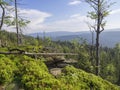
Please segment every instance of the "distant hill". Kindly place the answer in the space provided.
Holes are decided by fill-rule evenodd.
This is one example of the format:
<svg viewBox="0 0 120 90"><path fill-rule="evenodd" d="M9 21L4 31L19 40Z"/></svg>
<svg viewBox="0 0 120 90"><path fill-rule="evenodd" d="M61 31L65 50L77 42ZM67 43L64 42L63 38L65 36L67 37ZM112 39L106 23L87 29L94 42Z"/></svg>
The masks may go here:
<svg viewBox="0 0 120 90"><path fill-rule="evenodd" d="M33 33L28 35L35 37L39 35L41 37L45 37L43 36L50 37L58 37L62 36L75 35L80 35L76 32L72 32L62 31L59 31L55 32L46 32L40 33L42 32L38 33Z"/></svg>
<svg viewBox="0 0 120 90"><path fill-rule="evenodd" d="M50 37L51 39L56 41L57 40L65 41L66 40L70 40L68 41L75 39L83 38L84 39L90 44L91 42L91 33L89 31L79 32L68 32L64 31L66 32L62 31L57 31L59 32L51 32L41 33L37 33L29 34L29 35L34 37L38 36L42 37L47 36L45 37ZM100 36L100 45L102 46L113 47L116 45L114 44L120 43L120 29L114 29L112 30L107 30L101 33ZM94 43L95 41L95 32L94 34Z"/></svg>

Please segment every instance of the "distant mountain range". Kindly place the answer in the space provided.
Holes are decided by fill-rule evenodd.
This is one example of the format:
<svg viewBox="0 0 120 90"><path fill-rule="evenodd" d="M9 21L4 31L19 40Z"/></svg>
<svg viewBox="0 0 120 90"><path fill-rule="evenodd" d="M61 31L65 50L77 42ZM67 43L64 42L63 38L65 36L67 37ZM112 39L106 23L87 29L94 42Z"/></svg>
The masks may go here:
<svg viewBox="0 0 120 90"><path fill-rule="evenodd" d="M67 40L71 41L70 40L83 38L84 39L90 44L91 42L91 33L89 31L77 32L71 32L63 31L59 31L57 32L53 32L39 33L33 33L28 35L35 37L39 36L40 37L45 37L43 36L48 37L49 37L53 40L55 41L58 40L64 41ZM102 46L113 47L116 45L114 44L120 43L120 29L113 29L111 30L107 30L101 33L100 36L100 45ZM95 32L94 34L94 43L95 41Z"/></svg>

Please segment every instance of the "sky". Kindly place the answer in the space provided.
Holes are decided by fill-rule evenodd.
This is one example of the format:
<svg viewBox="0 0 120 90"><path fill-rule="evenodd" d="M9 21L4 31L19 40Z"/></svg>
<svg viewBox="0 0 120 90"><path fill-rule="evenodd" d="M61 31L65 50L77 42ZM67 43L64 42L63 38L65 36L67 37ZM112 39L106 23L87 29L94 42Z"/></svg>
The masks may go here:
<svg viewBox="0 0 120 90"><path fill-rule="evenodd" d="M87 13L93 9L86 3L80 0L18 0L19 5L18 6L19 10L19 14L24 18L31 21L27 26L24 31L24 33L28 34L29 33L45 32L62 31L68 31L75 32L84 31L88 31L89 29L87 24L85 23L87 22L91 22L91 18L90 20L87 16ZM107 23L105 27L105 29L111 29L120 28L120 0L111 0L111 3L112 2L116 2L115 4L110 7L111 12L109 16L107 17L106 18ZM11 30L13 29L8 29Z"/></svg>

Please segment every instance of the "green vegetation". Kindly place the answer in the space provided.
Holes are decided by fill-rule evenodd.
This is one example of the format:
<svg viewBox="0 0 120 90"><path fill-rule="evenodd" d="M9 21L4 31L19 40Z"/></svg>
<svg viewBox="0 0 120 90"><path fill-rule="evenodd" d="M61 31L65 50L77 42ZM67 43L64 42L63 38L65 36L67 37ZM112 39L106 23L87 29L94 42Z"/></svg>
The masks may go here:
<svg viewBox="0 0 120 90"><path fill-rule="evenodd" d="M13 80L14 74L15 69L16 71L16 66L14 62L11 61L13 60L9 60L11 59L5 57L4 55L0 55L0 84L3 85L7 83L9 83Z"/></svg>
<svg viewBox="0 0 120 90"><path fill-rule="evenodd" d="M110 10L108 10L111 5L108 1L102 0L97 0L99 1L93 0L85 0L95 11L89 13L90 17L95 20L95 25L91 26L96 32L96 47L94 44L90 45L86 43L86 41L82 39L62 42L60 41L53 41L48 37L40 38L39 35L35 38L29 36L23 35L22 34L22 30L30 21L24 19L19 16L17 9L17 0L13 1L14 0L1 0L0 3L0 7L2 11L0 21L0 90L120 90L120 86L119 88L120 82L120 44L117 44L114 48L100 47L99 44L99 36L100 34L104 29L105 24L104 19L108 14ZM4 30L2 30L3 25L10 26L15 26L16 24L16 29L17 33L8 32ZM48 56L47 57L47 53L73 53L72 55L60 56L55 55L53 56ZM13 13L15 10L15 19L10 16L6 14L11 12L11 9ZM9 7L13 6L14 2L15 6L13 10ZM46 54L46 55L39 55L35 53L42 53ZM94 75L94 74L99 75L99 77ZM73 54L77 54L73 56L72 57Z"/></svg>
<svg viewBox="0 0 120 90"><path fill-rule="evenodd" d="M92 90L90 89L95 90L119 90L120 88L116 87L107 81L106 81L102 79L101 78L89 73L87 73L84 71L80 69L77 69L72 66L68 66L63 69L63 74L60 79L62 82L66 83L66 85L68 88L67 90L70 88L72 88L69 90Z"/></svg>
<svg viewBox="0 0 120 90"><path fill-rule="evenodd" d="M54 42L49 38L45 38L45 41L41 38L37 37L36 39L32 37L24 36L24 40L26 41L26 45L17 46L13 46L15 45L14 39L15 41L15 33L9 33L5 31L1 31L2 34L0 38L1 38L2 42L3 42L0 48L0 51L7 52L10 50L15 48L29 52L61 52L66 53L70 52L80 54L77 56L67 56L63 58L77 60L77 64L71 64L74 66L67 66L62 69L62 73L56 77L49 73L49 68L45 65L44 61L49 61L56 57L44 57L38 56L37 59L38 60L34 59L34 56L16 55L0 55L0 70L1 68L0 75L0 86L2 86L8 90L17 90L21 89L26 90L92 90L90 89L97 90L119 90L120 88L117 86L112 84L112 83L120 85L119 84L119 64L120 66L119 59L119 45L118 43L114 49L110 48L104 47L106 48L101 48L101 54L100 52L101 58L101 77L98 77L91 73L95 73L94 58L91 58L90 50L90 45L87 45L86 41L81 41L84 43L79 44L77 40L74 40L70 42L65 41L65 42L58 41ZM6 40L8 44L5 45L3 41ZM86 73L85 71L90 72L90 73ZM13 39L12 39L8 37L13 37ZM103 78L107 80L105 80L101 79ZM33 42L30 41L32 40Z"/></svg>
<svg viewBox="0 0 120 90"><path fill-rule="evenodd" d="M16 34L14 33L9 33L5 31L1 31L1 35L0 36L1 40L0 51L3 52L8 52L13 49L17 49L22 50L26 52L39 53L55 53L59 52L64 53L78 53L78 56L74 56L56 57L57 56L43 57L38 55L36 60L35 55L26 56L21 54L19 55L0 55L0 88L1 86L5 88L7 89L5 90L17 90L21 89L26 90L92 90L90 89L97 90L120 90L118 86L112 84L116 84L119 85L120 76L119 69L120 62L119 59L120 48L118 43L114 48L100 47L101 53L100 51L101 63L101 70L100 77L95 76L95 58L91 56L91 46L87 44L85 40L81 39L79 40L81 41L75 40L70 41L72 42L64 41L65 42L57 41L53 41L49 38L45 38L43 39L39 37L35 38L28 36L23 35L23 40L26 43L20 46L16 46L16 38L15 40ZM53 62L55 58L56 59L61 59L59 58L64 58L67 60L72 60L70 59L77 61L77 63L69 64L71 66L67 66L63 68L62 67L62 72L61 74L57 76L53 76L50 72L50 68L45 65L46 62ZM94 55L95 51L93 50L92 52L94 57ZM58 67L57 65L53 67ZM85 72L90 72L88 73ZM105 80L102 79L107 79Z"/></svg>
<svg viewBox="0 0 120 90"><path fill-rule="evenodd" d="M118 90L120 89L119 87L114 85L109 82L104 80L101 78L89 73L87 73L84 71L80 69L78 69L72 66L66 66L66 67L62 69L62 74L57 77L56 78L49 73L48 69L44 63L43 61L44 58L39 59L41 60L36 60L31 58L27 56L7 56L1 55L0 66L1 71L0 72L0 81L1 85L2 85L6 86L7 90L11 90L15 89L15 86L19 87L19 89L30 90L92 90L90 89L97 90ZM14 82L15 85L12 85Z"/></svg>

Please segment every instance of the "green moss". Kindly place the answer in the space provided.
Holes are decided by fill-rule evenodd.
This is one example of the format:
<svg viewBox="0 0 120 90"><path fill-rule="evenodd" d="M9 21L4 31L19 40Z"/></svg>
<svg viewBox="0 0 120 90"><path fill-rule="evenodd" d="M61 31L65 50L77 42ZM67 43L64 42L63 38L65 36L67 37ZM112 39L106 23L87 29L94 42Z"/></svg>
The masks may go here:
<svg viewBox="0 0 120 90"><path fill-rule="evenodd" d="M101 78L90 73L86 73L86 72L80 69L78 69L72 66L66 66L66 67L62 69L62 74L58 77L56 78L50 74L48 69L44 63L44 58L42 58L38 60L33 59L27 56L22 55L16 56L12 55L7 58L5 55L0 55L0 70L1 68L0 75L0 83L3 84L9 83L13 81L15 82L15 85L17 85L21 88L24 88L24 90L120 90L120 89L118 86L114 85L109 82L104 80ZM14 88L14 86L11 87Z"/></svg>
<svg viewBox="0 0 120 90"><path fill-rule="evenodd" d="M10 83L13 79L14 75L14 71L17 69L14 62L13 62L8 58L3 55L0 55L0 86L2 84L3 85L7 83Z"/></svg>
<svg viewBox="0 0 120 90"><path fill-rule="evenodd" d="M71 86L72 89L72 87L76 89L73 90L92 90L90 89L95 90L120 90L120 88L114 85L109 82L104 80L101 78L89 73L86 73L85 71L78 69L77 69L72 66L68 66L63 69L63 73L61 77L59 79L60 81L66 83L66 87Z"/></svg>

